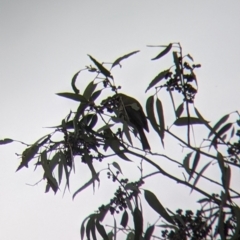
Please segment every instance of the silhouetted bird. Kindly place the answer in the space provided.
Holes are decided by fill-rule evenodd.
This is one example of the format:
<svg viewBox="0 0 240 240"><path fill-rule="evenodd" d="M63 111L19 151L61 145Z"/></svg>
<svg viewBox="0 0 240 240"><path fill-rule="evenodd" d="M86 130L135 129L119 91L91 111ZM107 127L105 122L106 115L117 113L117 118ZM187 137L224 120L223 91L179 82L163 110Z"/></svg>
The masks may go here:
<svg viewBox="0 0 240 240"><path fill-rule="evenodd" d="M148 133L148 130L149 132L147 119L139 102L135 99L131 97L121 93L116 94L112 97L115 98L119 101L119 110L122 114L124 116L125 120L130 122L137 130L139 134L141 141L143 150L150 150L150 146L144 132L144 128Z"/></svg>

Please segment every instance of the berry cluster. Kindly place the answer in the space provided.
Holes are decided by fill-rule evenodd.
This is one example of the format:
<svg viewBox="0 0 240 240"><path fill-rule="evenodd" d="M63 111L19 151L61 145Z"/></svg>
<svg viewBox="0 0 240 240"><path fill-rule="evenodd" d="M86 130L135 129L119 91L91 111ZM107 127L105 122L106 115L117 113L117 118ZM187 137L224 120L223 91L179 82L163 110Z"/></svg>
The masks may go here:
<svg viewBox="0 0 240 240"><path fill-rule="evenodd" d="M201 211L197 211L196 215L194 216L193 212L190 210L186 210L184 215L182 212L184 211L181 209L176 210L177 215L175 217L175 221L178 228L178 230L177 231L171 230L172 231L164 230L162 232L162 236L164 239L175 240L181 240L186 239L197 240L206 239L206 238L211 230L211 226L208 226L204 217L203 216Z"/></svg>
<svg viewBox="0 0 240 240"><path fill-rule="evenodd" d="M193 64L191 67L188 62L184 62L182 66L182 59L180 56L178 59L179 64L179 68L176 68L174 73L170 71L166 73L165 78L167 80L165 84L160 87L166 87L167 92L168 91L176 91L179 93L183 94L184 98L184 101L186 101L190 103L193 103L197 91L193 83L194 81L196 84L196 77L194 73L194 68L198 68L202 66L199 64Z"/></svg>
<svg viewBox="0 0 240 240"><path fill-rule="evenodd" d="M129 202L132 198L137 196L139 192L139 187L144 184L144 182L141 178L139 181L129 183L129 180L127 179L120 179L118 178L119 172L118 170L115 174L108 172L107 174L109 179L111 178L113 182L116 182L117 181L120 185L114 194L114 196L110 201L110 206L109 210L111 213L112 214L117 213L117 214L121 211L122 211L128 207L127 202Z"/></svg>
<svg viewBox="0 0 240 240"><path fill-rule="evenodd" d="M236 133L236 135L238 138L238 140L236 142L232 143L229 142L228 145L228 149L227 151L230 156L230 161L234 162L236 164L240 164L239 158L240 158L240 130L239 128ZM240 126L240 120L237 121L238 126Z"/></svg>

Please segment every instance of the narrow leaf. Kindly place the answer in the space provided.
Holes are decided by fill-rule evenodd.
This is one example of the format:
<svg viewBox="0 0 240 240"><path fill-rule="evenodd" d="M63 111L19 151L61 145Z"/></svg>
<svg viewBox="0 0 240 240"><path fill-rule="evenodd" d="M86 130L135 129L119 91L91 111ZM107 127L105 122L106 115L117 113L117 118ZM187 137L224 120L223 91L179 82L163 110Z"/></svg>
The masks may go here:
<svg viewBox="0 0 240 240"><path fill-rule="evenodd" d="M176 116L178 119L181 115L184 109L184 103L181 103L177 109L176 112Z"/></svg>
<svg viewBox="0 0 240 240"><path fill-rule="evenodd" d="M60 160L63 164L63 166L65 174L67 185L69 190L70 186L69 181L69 176L70 174L67 167L67 162L66 157L62 151L59 151Z"/></svg>
<svg viewBox="0 0 240 240"><path fill-rule="evenodd" d="M230 137L232 138L235 134L235 128L233 126Z"/></svg>
<svg viewBox="0 0 240 240"><path fill-rule="evenodd" d="M200 178L203 174L204 172L212 162L210 162L206 164L197 175L196 179L194 181L193 186L197 186L196 185ZM191 190L192 193L193 189L193 187Z"/></svg>
<svg viewBox="0 0 240 240"><path fill-rule="evenodd" d="M167 221L170 223L174 224L174 222L170 215L169 215L165 209L154 194L151 192L147 190L144 190L144 195L146 200L151 207L160 215Z"/></svg>
<svg viewBox="0 0 240 240"><path fill-rule="evenodd" d="M194 60L190 54L185 55L192 61L194 61Z"/></svg>
<svg viewBox="0 0 240 240"><path fill-rule="evenodd" d="M176 119L174 123L174 125L179 126L185 126L189 124L191 125L196 124L204 124L204 122L198 118L192 117L182 117L177 119Z"/></svg>
<svg viewBox="0 0 240 240"><path fill-rule="evenodd" d="M217 133L217 136L220 137L231 128L233 124L232 123L228 123L222 127Z"/></svg>
<svg viewBox="0 0 240 240"><path fill-rule="evenodd" d="M55 168L59 163L59 152L56 152L56 153L52 158L49 164L49 167L52 172L53 172L53 171Z"/></svg>
<svg viewBox="0 0 240 240"><path fill-rule="evenodd" d="M213 133L215 133L220 126L224 123L226 122L229 117L229 114L228 114L224 116L214 125L214 126L209 134L208 138L210 138L211 137Z"/></svg>
<svg viewBox="0 0 240 240"><path fill-rule="evenodd" d="M73 125L76 133L78 130L78 123L80 116L84 113L85 109L89 106L89 103L86 102L82 102L79 106L76 113L74 118L73 121Z"/></svg>
<svg viewBox="0 0 240 240"><path fill-rule="evenodd" d="M218 162L219 167L222 173L223 175L224 173L224 159L223 155L219 152L217 152L217 156Z"/></svg>
<svg viewBox="0 0 240 240"><path fill-rule="evenodd" d="M184 168L189 175L190 175L191 172L190 169L189 165L191 164L189 164L191 156L193 152L189 152L191 153L188 153L185 157L183 161L183 164Z"/></svg>
<svg viewBox="0 0 240 240"><path fill-rule="evenodd" d="M99 90L95 92L94 92L91 96L89 100L91 101L89 102L95 102L95 101L100 95L102 91L103 90Z"/></svg>
<svg viewBox="0 0 240 240"><path fill-rule="evenodd" d="M172 43L170 43L167 47L154 58L150 60L155 60L160 58L167 54L171 49L172 47Z"/></svg>
<svg viewBox="0 0 240 240"><path fill-rule="evenodd" d="M195 112L197 116L203 123L203 124L209 128L210 128L212 127L208 124L209 122L210 121L206 121L202 116L198 110L198 109L194 107Z"/></svg>
<svg viewBox="0 0 240 240"><path fill-rule="evenodd" d="M213 146L217 147L217 140L220 138L222 138L222 135L226 132L231 128L233 124L232 123L228 123L222 127L216 134L211 143L210 147ZM223 138L222 140L224 141Z"/></svg>
<svg viewBox="0 0 240 240"><path fill-rule="evenodd" d="M14 141L14 140L8 138L4 138L6 139L0 140L0 145L8 144Z"/></svg>
<svg viewBox="0 0 240 240"><path fill-rule="evenodd" d="M142 236L143 228L143 217L141 211L136 207L134 210L133 214L134 226L134 233L135 235L134 240L140 240Z"/></svg>
<svg viewBox="0 0 240 240"><path fill-rule="evenodd" d="M152 235L154 231L154 225L153 225L149 227L148 228L145 233L144 238L144 240L150 240Z"/></svg>
<svg viewBox="0 0 240 240"><path fill-rule="evenodd" d="M90 218L89 222L90 220L90 229L93 239L93 240L97 240L96 235L95 227L95 223L96 215L94 215Z"/></svg>
<svg viewBox="0 0 240 240"><path fill-rule="evenodd" d="M145 92L147 92L147 91L158 83L165 78L166 74L169 73L169 69L168 69L166 70L165 70L159 73L150 83L148 87Z"/></svg>
<svg viewBox="0 0 240 240"><path fill-rule="evenodd" d="M93 82L95 81L91 81L85 89L83 95L83 97L89 100L89 99L96 88L97 86L98 85Z"/></svg>
<svg viewBox="0 0 240 240"><path fill-rule="evenodd" d="M229 193L229 189L231 177L231 170L230 166L223 167L225 168L225 173L224 177L223 184L224 189L227 196L230 197Z"/></svg>
<svg viewBox="0 0 240 240"><path fill-rule="evenodd" d="M153 128L158 134L160 137L161 139L161 133L158 127L158 125L155 118L154 111L154 96L150 96L147 100L146 105L146 109L147 115Z"/></svg>
<svg viewBox="0 0 240 240"><path fill-rule="evenodd" d="M102 226L98 220L96 222L96 227L99 233L103 239L104 240L109 240L108 237L107 233L106 232L104 226L103 228L103 224Z"/></svg>
<svg viewBox="0 0 240 240"><path fill-rule="evenodd" d="M95 177L93 177L81 187L73 194L72 198L74 199L77 195L78 194L83 190L89 186L94 183L95 179L96 181L99 176L100 172L98 172Z"/></svg>
<svg viewBox="0 0 240 240"><path fill-rule="evenodd" d="M123 213L122 217L120 225L121 224L125 229L128 223L128 214L126 210L123 212Z"/></svg>
<svg viewBox="0 0 240 240"><path fill-rule="evenodd" d="M48 183L46 184L45 193L48 193L50 189L50 184Z"/></svg>
<svg viewBox="0 0 240 240"><path fill-rule="evenodd" d="M96 114L92 115L91 120L91 121L88 126L90 129L93 129L95 126L98 120L98 116L99 115Z"/></svg>
<svg viewBox="0 0 240 240"><path fill-rule="evenodd" d="M86 232L87 240L88 240L92 239L90 238L91 228L91 219L90 217L86 225Z"/></svg>
<svg viewBox="0 0 240 240"><path fill-rule="evenodd" d="M76 86L76 80L78 76L81 71L82 70L79 71L74 75L72 79L71 84L73 91L77 94L79 94L80 91L79 90Z"/></svg>
<svg viewBox="0 0 240 240"><path fill-rule="evenodd" d="M92 163L92 156L89 155L87 151L85 151L85 153L83 157L84 161L85 162L86 162L91 172L92 176L92 178L98 181L100 181L98 177L98 172L97 174ZM95 180L93 183L93 187L94 185Z"/></svg>
<svg viewBox="0 0 240 240"><path fill-rule="evenodd" d="M212 200L208 198L204 198L197 201L199 203L210 202Z"/></svg>
<svg viewBox="0 0 240 240"><path fill-rule="evenodd" d="M134 54L138 53L140 51L138 50L136 51L134 51L121 57L120 57L113 62L112 67L112 68L117 65L123 60L129 57Z"/></svg>
<svg viewBox="0 0 240 240"><path fill-rule="evenodd" d="M192 169L190 171L189 180L187 181L190 181L195 171L198 164L200 158L200 154L199 150L197 150L193 161Z"/></svg>
<svg viewBox="0 0 240 240"><path fill-rule="evenodd" d="M58 165L58 182L59 186L61 183L63 171L63 163L61 160Z"/></svg>
<svg viewBox="0 0 240 240"><path fill-rule="evenodd" d="M127 161L131 161L130 160L124 153L124 150L120 150L120 145L119 140L115 139L112 141L107 142L109 143L109 145L114 152L121 158Z"/></svg>
<svg viewBox="0 0 240 240"><path fill-rule="evenodd" d="M110 70L108 70L100 63L95 59L89 55L88 55L90 58L92 60L99 70L104 76L112 78L111 73L108 71Z"/></svg>
<svg viewBox="0 0 240 240"><path fill-rule="evenodd" d="M133 214L133 208L130 200L128 199L126 199L126 203L129 210L130 208L130 210Z"/></svg>
<svg viewBox="0 0 240 240"><path fill-rule="evenodd" d="M53 177L52 172L50 169L47 158L47 152L45 151L44 150L41 154L41 163L44 170L44 177L46 177L48 181L48 183L51 187L54 192L56 193L58 189L58 185L56 179Z"/></svg>
<svg viewBox="0 0 240 240"><path fill-rule="evenodd" d="M83 96L79 94L74 93L70 93L64 92L66 93L57 93L56 95L70 99L75 101L82 102L87 102L87 99Z"/></svg>
<svg viewBox="0 0 240 240"><path fill-rule="evenodd" d="M93 177L87 182L76 191L74 192L76 193L74 193L72 198L74 199L76 196L78 194L83 190L89 186L94 183L94 182L99 176L100 172L99 171L96 175L96 176Z"/></svg>
<svg viewBox="0 0 240 240"><path fill-rule="evenodd" d="M39 145L33 144L33 145L24 150L22 154L22 160L19 166L16 171L20 170L23 167L28 167L28 163L32 160L37 153L39 149Z"/></svg>
<svg viewBox="0 0 240 240"><path fill-rule="evenodd" d="M114 229L113 234L114 232L113 236L113 239L116 240L117 240L117 226L115 216L114 218L114 226L113 231Z"/></svg>
<svg viewBox="0 0 240 240"><path fill-rule="evenodd" d="M161 101L157 98L156 101L156 106L159 120L160 130L160 134L162 142L162 143L164 146L163 142L165 129L165 125L164 116L163 109Z"/></svg>
<svg viewBox="0 0 240 240"><path fill-rule="evenodd" d="M84 225L87 220L92 216L90 215L86 217L83 221L81 225L80 232L81 239L83 240L85 231L85 229Z"/></svg>

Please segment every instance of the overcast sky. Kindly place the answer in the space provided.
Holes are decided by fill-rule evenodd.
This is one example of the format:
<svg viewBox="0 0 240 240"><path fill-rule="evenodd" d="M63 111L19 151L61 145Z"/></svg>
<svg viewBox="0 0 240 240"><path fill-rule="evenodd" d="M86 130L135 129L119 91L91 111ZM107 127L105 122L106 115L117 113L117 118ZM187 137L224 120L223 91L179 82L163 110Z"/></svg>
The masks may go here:
<svg viewBox="0 0 240 240"><path fill-rule="evenodd" d="M144 91L149 82L160 70L161 65L165 70L164 59L160 64L149 61L161 50L145 47L149 44L157 45L172 42L180 42L185 53L190 53L198 63L202 63L202 68L197 71L199 90L196 100L196 105L207 119L216 122L223 114L239 109L240 27L240 1L134 1L113 1L107 0L95 1L75 0L77 1L50 0L34 1L30 0L12 1L0 0L0 100L1 104L0 139L8 137L31 143L49 131L41 127L57 125L73 105L70 101L56 97L55 92L71 91L70 82L73 74L91 62L86 54L90 54L100 61L111 62L118 57L135 50L142 50L139 54L124 62L121 71L115 70L119 77L117 82L122 86L122 90L137 97L140 101L144 101ZM34 172L30 169L24 169L19 172L14 173L20 161L14 153L23 151L23 145L14 143L7 146L2 146L0 150L0 189L1 193L0 204L0 239L8 240L63 240L67 239L74 240L79 239L79 227L82 219L98 207L100 202L96 203L90 198L91 189L79 196L72 202L71 195L79 185L74 183L72 193L67 193L62 199L62 193L54 194L44 194L45 183L41 183L37 186L31 187L26 184L33 184L41 178L41 171ZM84 88L90 79L83 79L78 80L79 88ZM76 179L82 179L76 173ZM171 208L174 204L170 201ZM164 196L166 202L168 196ZM83 207L84 203L89 205Z"/></svg>

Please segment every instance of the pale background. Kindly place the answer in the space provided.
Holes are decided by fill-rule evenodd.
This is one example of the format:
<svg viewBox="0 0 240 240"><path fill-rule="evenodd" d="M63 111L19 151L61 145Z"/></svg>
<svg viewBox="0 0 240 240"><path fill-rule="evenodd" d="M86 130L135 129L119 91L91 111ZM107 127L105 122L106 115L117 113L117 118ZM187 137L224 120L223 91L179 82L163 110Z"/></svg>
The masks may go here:
<svg viewBox="0 0 240 240"><path fill-rule="evenodd" d="M125 91L143 101L144 91L150 80L161 70L168 66L168 61L164 66L164 61L154 63L149 60L161 50L146 48L147 44L167 44L171 42L180 42L185 53L189 53L203 66L197 72L200 91L196 100L196 104L206 118L215 122L224 114L239 109L240 27L239 1L116 1L87 1L83 0L73 1L8 1L0 0L0 100L1 104L0 139L7 137L31 143L49 131L41 127L56 125L75 105L71 102L57 97L54 93L71 90L70 83L73 74L91 62L86 55L90 54L100 61L112 61L126 53L136 50L142 50L139 54L124 62L122 70L115 70L119 82ZM14 173L20 161L14 153L21 153L24 147L20 144L14 144L0 147L0 192L0 239L5 240L52 240L79 239L79 229L81 220L98 207L104 197L96 195L99 201L94 201L91 188L72 201L71 195L89 176L76 173L71 192L62 197L62 192L56 195L52 193L44 194L45 183L41 183L37 186L31 187L25 184L33 184L41 178L41 171L33 172L33 168ZM172 183L161 196L163 202L170 208L181 206L187 208L187 203L178 195L184 191L175 190L176 195L168 193L176 184ZM91 79L80 79L77 82L82 89Z"/></svg>

